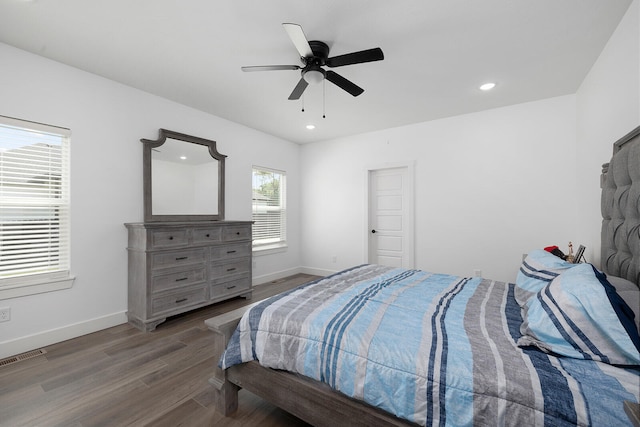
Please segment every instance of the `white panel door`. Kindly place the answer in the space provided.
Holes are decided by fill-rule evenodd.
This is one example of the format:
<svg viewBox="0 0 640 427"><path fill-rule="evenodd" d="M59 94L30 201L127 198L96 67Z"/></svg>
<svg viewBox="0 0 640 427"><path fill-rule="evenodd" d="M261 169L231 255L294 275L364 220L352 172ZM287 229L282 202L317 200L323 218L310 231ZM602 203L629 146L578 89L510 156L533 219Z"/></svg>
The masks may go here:
<svg viewBox="0 0 640 427"><path fill-rule="evenodd" d="M411 198L408 168L404 167L372 170L369 171L369 251L368 259L369 263L398 267L413 268L413 240L410 233L413 233L410 212Z"/></svg>

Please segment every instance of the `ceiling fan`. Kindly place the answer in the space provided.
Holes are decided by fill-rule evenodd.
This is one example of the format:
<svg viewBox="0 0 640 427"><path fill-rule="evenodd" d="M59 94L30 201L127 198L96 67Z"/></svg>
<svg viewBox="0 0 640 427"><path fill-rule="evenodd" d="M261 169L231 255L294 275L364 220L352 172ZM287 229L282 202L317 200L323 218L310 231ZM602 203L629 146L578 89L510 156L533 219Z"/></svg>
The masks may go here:
<svg viewBox="0 0 640 427"><path fill-rule="evenodd" d="M308 41L300 25L291 23L282 24L300 55L303 66L290 65L244 66L240 68L245 72L283 70L301 70L301 78L293 90L288 99L293 100L299 99L309 84L320 83L325 79L336 85L356 97L365 91L349 80L331 70L323 70L323 65L331 68L374 61L383 60L384 56L381 48L376 48L350 53L329 58L329 46L321 41Z"/></svg>

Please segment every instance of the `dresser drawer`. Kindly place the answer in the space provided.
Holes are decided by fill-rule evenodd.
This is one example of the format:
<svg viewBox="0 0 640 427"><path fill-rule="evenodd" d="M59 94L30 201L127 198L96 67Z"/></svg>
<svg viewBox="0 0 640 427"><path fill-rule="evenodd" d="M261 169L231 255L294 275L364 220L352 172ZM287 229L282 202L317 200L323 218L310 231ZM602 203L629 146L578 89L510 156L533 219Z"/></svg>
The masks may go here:
<svg viewBox="0 0 640 427"><path fill-rule="evenodd" d="M157 292L172 289L177 289L197 283L204 282L205 278L205 268L203 266L190 269L184 269L177 271L168 272L165 274L154 275L151 279L151 292Z"/></svg>
<svg viewBox="0 0 640 427"><path fill-rule="evenodd" d="M251 279L247 276L235 279L224 283L212 284L210 287L210 298L213 300L217 300L225 297L232 294L237 294L238 292L250 290L251 288Z"/></svg>
<svg viewBox="0 0 640 427"><path fill-rule="evenodd" d="M166 248L184 246L188 244L188 234L186 229L180 229L176 230L157 230L151 232L151 245L153 249Z"/></svg>
<svg viewBox="0 0 640 427"><path fill-rule="evenodd" d="M210 278L215 281L223 277L250 272L251 262L249 258L241 258L243 259L232 260L228 262L221 264L212 263L210 267L211 268L210 273L211 273Z"/></svg>
<svg viewBox="0 0 640 427"><path fill-rule="evenodd" d="M155 269L200 263L204 263L205 259L205 248L199 248L197 249L192 249L177 251L155 253L151 254L151 268Z"/></svg>
<svg viewBox="0 0 640 427"><path fill-rule="evenodd" d="M201 286L178 292L169 295L156 297L152 298L151 305L151 315L164 314L162 313L169 315L181 313L183 307L187 307L205 303L208 299L207 286Z"/></svg>
<svg viewBox="0 0 640 427"><path fill-rule="evenodd" d="M251 256L251 242L244 243L232 244L221 246L211 247L210 259L214 261L217 260L223 260L235 258L246 257Z"/></svg>
<svg viewBox="0 0 640 427"><path fill-rule="evenodd" d="M222 232L223 241L234 241L252 239L251 232L251 228L246 226L230 226L224 228Z"/></svg>
<svg viewBox="0 0 640 427"><path fill-rule="evenodd" d="M221 229L219 226L214 228L196 228L192 230L193 242L194 244L211 243L220 242L222 238Z"/></svg>

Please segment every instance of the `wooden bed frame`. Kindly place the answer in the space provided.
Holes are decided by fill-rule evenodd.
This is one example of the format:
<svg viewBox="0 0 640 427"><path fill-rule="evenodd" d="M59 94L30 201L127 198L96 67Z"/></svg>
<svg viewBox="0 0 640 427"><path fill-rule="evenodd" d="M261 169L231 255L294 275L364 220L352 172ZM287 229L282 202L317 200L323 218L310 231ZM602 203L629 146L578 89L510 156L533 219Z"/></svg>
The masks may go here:
<svg viewBox="0 0 640 427"><path fill-rule="evenodd" d="M367 404L350 398L343 394L335 391L325 384L296 374L262 367L256 362L248 362L223 370L216 366L212 377L209 381L216 390L216 409L222 414L226 416L236 412L238 405L238 390L243 388L255 394L312 425L332 427L343 424L347 421L350 426L418 426L416 424L408 422ZM258 302L204 321L208 328L215 334L214 349L216 360L222 355L242 315Z"/></svg>

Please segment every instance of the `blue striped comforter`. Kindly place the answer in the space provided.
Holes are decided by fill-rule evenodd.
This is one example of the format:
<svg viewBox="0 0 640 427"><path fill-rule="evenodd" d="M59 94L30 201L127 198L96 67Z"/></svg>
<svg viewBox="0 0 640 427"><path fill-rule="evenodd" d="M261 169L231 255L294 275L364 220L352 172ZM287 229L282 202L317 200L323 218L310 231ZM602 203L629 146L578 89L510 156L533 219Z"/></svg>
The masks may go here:
<svg viewBox="0 0 640 427"><path fill-rule="evenodd" d="M222 369L254 359L267 367L295 372L326 383L343 393L421 425L487 425L542 426L587 425L602 426L631 425L623 409L623 400L639 402L640 372L593 361L550 356L532 347L517 347L522 319L514 295L514 285L475 278L468 278L372 265L363 265L332 275L259 303L244 315L220 361Z"/></svg>

